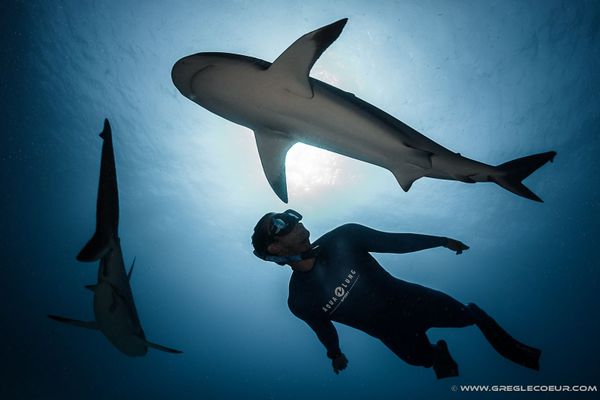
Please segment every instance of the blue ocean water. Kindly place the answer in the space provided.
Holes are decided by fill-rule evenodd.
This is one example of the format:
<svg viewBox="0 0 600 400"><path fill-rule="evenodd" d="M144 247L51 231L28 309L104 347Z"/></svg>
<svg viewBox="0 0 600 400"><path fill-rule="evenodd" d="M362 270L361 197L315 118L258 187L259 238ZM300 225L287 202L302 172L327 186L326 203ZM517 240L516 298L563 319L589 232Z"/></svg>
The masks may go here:
<svg viewBox="0 0 600 400"><path fill-rule="evenodd" d="M597 253L599 247L600 11L599 1L331 1L52 1L4 1L0 5L0 53L2 106L0 110L0 260L2 303L0 397L4 399L99 398L249 399L354 398L390 399L481 398L481 394L452 392L452 385L599 385L600 287ZM264 177L251 131L213 115L182 96L171 83L170 68L181 57L203 51L221 51L248 55L272 61L300 35L344 17L350 18L344 32L315 65L311 75L353 93L405 122L441 144L468 157L494 164L553 149L559 156L525 181L546 203L526 201L492 184L471 185L422 178L405 194L387 170L298 144L288 155L290 204L280 203ZM312 331L286 308L289 270L257 260L251 253L250 234L256 221L267 210L299 209L314 239L344 222L356 222L387 231L416 232L455 237L472 247L458 258L443 248L406 255L377 255L377 259L395 276L443 291L464 302L477 302L520 340L543 349L540 372L529 371L498 356L475 328L430 330L431 341L445 337L462 373L458 378L436 381L432 370L408 366L367 334L339 325L340 343L351 364L337 377ZM112 122L120 193L120 237L127 264L138 257L131 284L147 339L185 351L179 356L150 350L145 358L130 358L120 353L99 333L55 323L47 313L92 320L92 294L82 287L96 280L97 264L79 264L74 257L93 233L101 143L99 136L105 116ZM563 393L488 393L484 398L565 398ZM572 398L597 398L597 393L577 393Z"/></svg>

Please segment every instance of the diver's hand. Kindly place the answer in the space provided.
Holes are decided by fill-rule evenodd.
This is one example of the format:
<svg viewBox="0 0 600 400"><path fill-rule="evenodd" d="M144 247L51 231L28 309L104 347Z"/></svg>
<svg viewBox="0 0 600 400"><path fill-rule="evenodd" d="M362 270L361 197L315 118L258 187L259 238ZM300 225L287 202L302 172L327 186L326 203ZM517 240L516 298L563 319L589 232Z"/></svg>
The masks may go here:
<svg viewBox="0 0 600 400"><path fill-rule="evenodd" d="M469 246L457 240L452 239L450 238L446 238L446 244L443 246L453 251L455 251L457 255L461 254L464 250L468 250Z"/></svg>
<svg viewBox="0 0 600 400"><path fill-rule="evenodd" d="M339 374L339 372L343 370L347 367L348 361L345 355L343 353L339 355L339 356L332 360L332 366L335 374Z"/></svg>

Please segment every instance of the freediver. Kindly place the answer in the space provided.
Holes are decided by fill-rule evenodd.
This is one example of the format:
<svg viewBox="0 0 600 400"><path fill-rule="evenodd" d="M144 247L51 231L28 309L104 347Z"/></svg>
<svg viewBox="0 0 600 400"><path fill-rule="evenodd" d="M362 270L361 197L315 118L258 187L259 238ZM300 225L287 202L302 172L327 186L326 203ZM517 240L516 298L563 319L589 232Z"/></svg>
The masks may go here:
<svg viewBox="0 0 600 400"><path fill-rule="evenodd" d="M255 255L264 260L290 266L293 272L290 280L288 304L291 312L310 326L327 350L327 357L332 360L333 371L337 374L347 367L348 361L340 349L338 335L332 321L351 326L379 339L400 358L409 364L433 369L438 379L459 375L458 366L451 356L445 341L441 339L433 346L425 333L429 328L464 327L475 324L495 350L504 357L527 368L539 370L540 350L521 343L513 338L485 312L472 302L466 306L445 293L392 277L369 253L408 253L443 246L459 254L470 248L460 241L451 238L407 233L386 233L356 224L347 224L330 231L311 244L310 233L301 222L302 216L293 209L280 213L267 213L255 225L252 241Z"/></svg>

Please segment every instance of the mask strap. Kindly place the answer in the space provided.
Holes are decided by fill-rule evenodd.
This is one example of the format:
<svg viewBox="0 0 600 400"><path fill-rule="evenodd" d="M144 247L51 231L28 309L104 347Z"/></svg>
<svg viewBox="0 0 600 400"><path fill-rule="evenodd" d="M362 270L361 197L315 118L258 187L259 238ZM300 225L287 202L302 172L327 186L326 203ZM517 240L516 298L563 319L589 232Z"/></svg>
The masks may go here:
<svg viewBox="0 0 600 400"><path fill-rule="evenodd" d="M319 246L315 246L307 251L296 255L286 256L280 256L267 254L267 255L262 254L262 255L255 251L254 250L254 255L266 261L274 262L281 265L289 264L293 262L298 262L307 259L315 257L319 249Z"/></svg>

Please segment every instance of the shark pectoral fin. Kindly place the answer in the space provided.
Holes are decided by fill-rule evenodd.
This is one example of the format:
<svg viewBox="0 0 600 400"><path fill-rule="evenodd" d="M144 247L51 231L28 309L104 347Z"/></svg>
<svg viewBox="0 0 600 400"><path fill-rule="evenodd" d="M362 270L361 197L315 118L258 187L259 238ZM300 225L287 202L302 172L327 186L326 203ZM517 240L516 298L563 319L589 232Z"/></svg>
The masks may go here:
<svg viewBox="0 0 600 400"><path fill-rule="evenodd" d="M105 237L97 232L92 237L81 250L77 256L77 261L81 261L88 262L97 261L103 257L110 249L110 241Z"/></svg>
<svg viewBox="0 0 600 400"><path fill-rule="evenodd" d="M170 348L154 343L153 343L146 340L145 341L148 347L158 350L170 353L176 354L180 354L184 353L182 351Z"/></svg>
<svg viewBox="0 0 600 400"><path fill-rule="evenodd" d="M408 164L401 168L398 168L392 171L396 179L404 191L407 192L409 191L413 183L418 179L424 176L426 171L424 169L414 165Z"/></svg>
<svg viewBox="0 0 600 400"><path fill-rule="evenodd" d="M96 290L97 286L97 284L91 284L89 285L85 285L85 288L93 292Z"/></svg>
<svg viewBox="0 0 600 400"><path fill-rule="evenodd" d="M268 69L268 73L275 77L280 77L284 88L295 94L308 98L313 98L313 91L309 79L309 73L314 64L321 55L339 36L347 22L346 18L306 34L299 38L278 57Z"/></svg>
<svg viewBox="0 0 600 400"><path fill-rule="evenodd" d="M276 194L284 203L288 203L288 198L286 182L285 163L287 152L296 142L281 133L266 128L262 128L254 131L258 150L264 173L269 183Z"/></svg>
<svg viewBox="0 0 600 400"><path fill-rule="evenodd" d="M98 328L96 321L82 321L54 315L48 315L49 318L54 320L60 322L74 326L79 327L90 329L94 329L97 330Z"/></svg>

